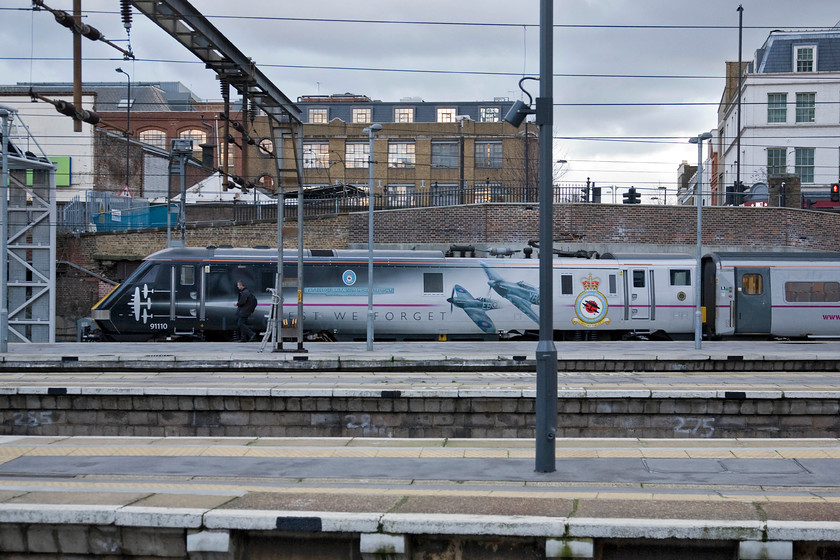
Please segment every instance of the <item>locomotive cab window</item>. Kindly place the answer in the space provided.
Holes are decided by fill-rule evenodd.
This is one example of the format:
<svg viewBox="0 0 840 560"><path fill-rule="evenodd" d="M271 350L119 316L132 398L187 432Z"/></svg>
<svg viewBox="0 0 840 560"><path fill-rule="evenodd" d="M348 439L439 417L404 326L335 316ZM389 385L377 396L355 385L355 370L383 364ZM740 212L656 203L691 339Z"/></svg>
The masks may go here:
<svg viewBox="0 0 840 560"><path fill-rule="evenodd" d="M741 288L741 292L746 295L759 295L763 294L763 277L759 274L744 274L742 277Z"/></svg>
<svg viewBox="0 0 840 560"><path fill-rule="evenodd" d="M443 273L423 273L423 279L424 293L428 294L432 293L437 294L443 293Z"/></svg>
<svg viewBox="0 0 840 560"><path fill-rule="evenodd" d="M832 281L822 282L810 282L801 281L797 282L785 282L785 300L788 302L836 302L840 301L840 283Z"/></svg>
<svg viewBox="0 0 840 560"><path fill-rule="evenodd" d="M670 272L670 286L690 286L691 284L690 270L684 269L671 269Z"/></svg>

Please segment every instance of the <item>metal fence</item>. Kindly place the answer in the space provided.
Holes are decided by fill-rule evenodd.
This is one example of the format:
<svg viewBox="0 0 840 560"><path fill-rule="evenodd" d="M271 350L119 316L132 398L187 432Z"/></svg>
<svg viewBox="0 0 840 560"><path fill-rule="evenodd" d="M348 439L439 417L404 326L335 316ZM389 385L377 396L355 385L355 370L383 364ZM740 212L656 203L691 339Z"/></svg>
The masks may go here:
<svg viewBox="0 0 840 560"><path fill-rule="evenodd" d="M83 196L77 196L61 208L58 219L58 230L65 232L74 233L96 231L105 231L141 229L166 225L166 213L165 206L151 206L147 199L121 197L109 192L87 191Z"/></svg>
<svg viewBox="0 0 840 560"><path fill-rule="evenodd" d="M63 207L59 217L59 230L67 232L130 230L166 226L166 214L164 206L151 206L147 199L125 198L106 192L88 191L83 198L79 195ZM375 194L374 206L377 210L457 206L472 204L493 203L539 203L538 188L510 187L488 184L461 189L457 188L434 188L420 192L401 190ZM369 197L365 194L357 196L346 196L323 198L304 198L302 206L305 219L351 212L361 212L369 209ZM258 221L277 221L277 205L275 201L255 202L241 200L233 204L231 214L219 221L238 223ZM602 202L585 191L585 185L553 187L554 203ZM297 198L286 198L284 206L284 215L287 220L296 220L300 206ZM177 204L170 211L170 224L177 224ZM603 202L611 202L606 197Z"/></svg>
<svg viewBox="0 0 840 560"><path fill-rule="evenodd" d="M411 192L401 191L374 195L374 210L457 206L469 204L494 203L537 203L539 199L538 188L514 188L495 185L481 185L464 189L436 189L420 192ZM342 213L366 211L369 207L369 199L367 195L326 198L303 198L304 218L334 215ZM277 204L273 202L258 204L238 202L234 208L234 222L276 219ZM585 201L584 186L563 186L553 188L554 203L573 203ZM297 218L299 206L297 198L287 198L284 205L284 218L289 219ZM593 201L590 194L589 201Z"/></svg>

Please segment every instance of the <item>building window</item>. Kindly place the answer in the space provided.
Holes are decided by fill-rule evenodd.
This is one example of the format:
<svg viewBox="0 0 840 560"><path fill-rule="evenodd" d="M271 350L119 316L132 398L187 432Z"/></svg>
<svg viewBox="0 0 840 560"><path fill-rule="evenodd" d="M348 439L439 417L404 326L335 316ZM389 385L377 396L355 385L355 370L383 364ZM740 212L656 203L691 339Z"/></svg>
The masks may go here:
<svg viewBox="0 0 840 560"><path fill-rule="evenodd" d="M458 142L437 142L433 141L431 144L431 168L459 168L460 154Z"/></svg>
<svg viewBox="0 0 840 560"><path fill-rule="evenodd" d="M499 107L480 107L479 122L499 122L501 119L501 111Z"/></svg>
<svg viewBox="0 0 840 560"><path fill-rule="evenodd" d="M389 207L412 207L416 206L415 186L412 184L410 185L388 185L386 193L386 202Z"/></svg>
<svg viewBox="0 0 840 560"><path fill-rule="evenodd" d="M365 169L369 167L369 143L364 143L357 142L353 143L345 143L345 168L350 169Z"/></svg>
<svg viewBox="0 0 840 560"><path fill-rule="evenodd" d="M768 110L767 117L768 123L786 123L786 103L787 93L768 93Z"/></svg>
<svg viewBox="0 0 840 560"><path fill-rule="evenodd" d="M372 108L352 108L352 123L368 123L372 122Z"/></svg>
<svg viewBox="0 0 840 560"><path fill-rule="evenodd" d="M431 187L431 198L433 206L448 206L457 205L459 200L459 190L457 184L442 184L434 183Z"/></svg>
<svg viewBox="0 0 840 560"><path fill-rule="evenodd" d="M816 46L794 46L794 56L795 72L816 72Z"/></svg>
<svg viewBox="0 0 840 560"><path fill-rule="evenodd" d="M168 149L166 132L161 130L152 129L140 132L138 137L141 142L166 150Z"/></svg>
<svg viewBox="0 0 840 560"><path fill-rule="evenodd" d="M263 157L270 157L274 155L274 145L273 141L269 138L262 138L258 143L258 153Z"/></svg>
<svg viewBox="0 0 840 560"><path fill-rule="evenodd" d="M796 122L815 122L815 93L796 93Z"/></svg>
<svg viewBox="0 0 840 560"><path fill-rule="evenodd" d="M304 143L303 148L303 167L310 169L323 169L329 167L329 145L325 143Z"/></svg>
<svg viewBox="0 0 840 560"><path fill-rule="evenodd" d="M188 139L193 141L193 153L195 158L200 159L202 151L200 145L206 143L207 137L206 132L200 129L187 129L179 133L179 139Z"/></svg>
<svg viewBox="0 0 840 560"><path fill-rule="evenodd" d="M487 182L487 183L474 185L474 203L503 202L505 201L504 191L500 185Z"/></svg>
<svg viewBox="0 0 840 560"><path fill-rule="evenodd" d="M452 108L438 108L436 112L437 116L436 118L436 122L441 123L450 123L455 122L456 109Z"/></svg>
<svg viewBox="0 0 840 560"><path fill-rule="evenodd" d="M314 124L326 124L328 121L328 108L310 108L308 111L308 122Z"/></svg>
<svg viewBox="0 0 840 560"><path fill-rule="evenodd" d="M795 148L795 174L799 176L801 183L814 183L814 148Z"/></svg>
<svg viewBox="0 0 840 560"><path fill-rule="evenodd" d="M787 172L786 159L786 148L768 148L767 153L767 171L768 177L783 174Z"/></svg>
<svg viewBox="0 0 840 560"><path fill-rule="evenodd" d="M388 166L391 168L415 168L415 142L389 142L388 151Z"/></svg>
<svg viewBox="0 0 840 560"><path fill-rule="evenodd" d="M497 141L488 142L488 141L475 142L475 168L490 169L497 169L502 167L502 143Z"/></svg>
<svg viewBox="0 0 840 560"><path fill-rule="evenodd" d="M394 123L414 123L414 107L396 107L394 110Z"/></svg>

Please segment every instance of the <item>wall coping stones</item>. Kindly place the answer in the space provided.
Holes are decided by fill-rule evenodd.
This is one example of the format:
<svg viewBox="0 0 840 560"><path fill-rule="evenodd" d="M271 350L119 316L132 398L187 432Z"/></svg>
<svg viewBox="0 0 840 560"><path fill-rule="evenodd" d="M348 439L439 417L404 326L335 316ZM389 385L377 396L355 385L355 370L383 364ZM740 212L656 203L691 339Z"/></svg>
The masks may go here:
<svg viewBox="0 0 840 560"><path fill-rule="evenodd" d="M559 517L517 516L450 514L410 514L386 514L382 516L381 523L382 531L389 533L432 534L497 535L512 536L544 536L559 537L564 535L568 519Z"/></svg>
<svg viewBox="0 0 840 560"><path fill-rule="evenodd" d="M116 511L115 525L122 526L168 528L198 528L202 526L204 515L208 509L190 508L174 508L152 507L125 506Z"/></svg>
<svg viewBox="0 0 840 560"><path fill-rule="evenodd" d="M207 512L204 516L204 526L209 529L252 530L287 530L292 531L370 533L378 532L381 514L371 513L322 512L218 509Z"/></svg>
<svg viewBox="0 0 840 560"><path fill-rule="evenodd" d="M0 519L5 523L57 524L108 525L115 523L117 510L122 506L114 505L75 505L53 504L22 504L0 503Z"/></svg>
<svg viewBox="0 0 840 560"><path fill-rule="evenodd" d="M758 521L691 519L647 519L625 518L570 518L568 524L568 535L574 537L649 539L683 539L692 540L696 539L711 540L761 540L767 524Z"/></svg>
<svg viewBox="0 0 840 560"><path fill-rule="evenodd" d="M339 398L536 398L536 389L488 388L457 388L403 389L396 386L392 389L308 387L293 388L229 388L169 387L75 387L18 386L0 388L0 395L86 395L109 396L208 396L302 398L334 397ZM737 390L629 389L561 388L558 389L558 399L604 398L709 399L751 399L770 400L793 399L840 399L840 390Z"/></svg>

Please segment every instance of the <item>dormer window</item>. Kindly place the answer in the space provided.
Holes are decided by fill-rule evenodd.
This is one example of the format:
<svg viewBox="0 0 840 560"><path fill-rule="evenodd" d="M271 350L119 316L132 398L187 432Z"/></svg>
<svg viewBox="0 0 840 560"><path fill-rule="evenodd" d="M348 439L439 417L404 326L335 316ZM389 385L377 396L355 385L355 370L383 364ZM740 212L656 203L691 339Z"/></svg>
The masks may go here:
<svg viewBox="0 0 840 560"><path fill-rule="evenodd" d="M795 72L799 73L812 72L816 72L816 46L810 45L806 46L794 46L794 64Z"/></svg>

